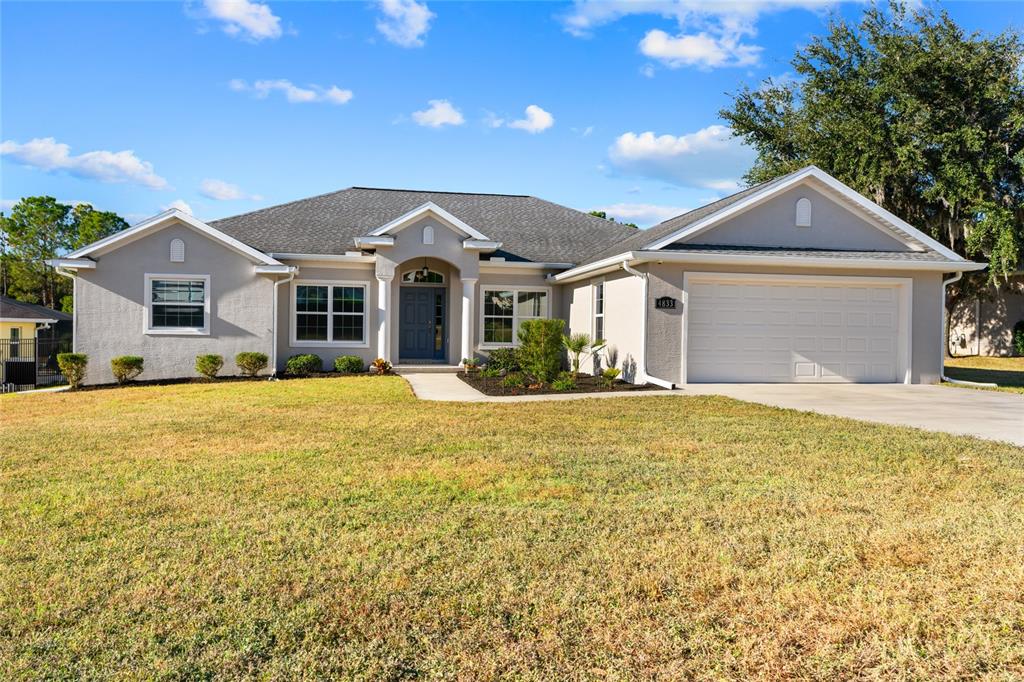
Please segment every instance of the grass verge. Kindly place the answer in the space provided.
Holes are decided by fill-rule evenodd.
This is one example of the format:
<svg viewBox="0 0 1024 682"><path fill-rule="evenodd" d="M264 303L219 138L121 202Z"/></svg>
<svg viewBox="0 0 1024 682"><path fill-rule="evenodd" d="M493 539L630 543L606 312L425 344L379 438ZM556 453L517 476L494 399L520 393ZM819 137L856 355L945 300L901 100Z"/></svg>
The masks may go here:
<svg viewBox="0 0 1024 682"><path fill-rule="evenodd" d="M997 384L997 390L1024 394L1024 357L1000 357L972 356L946 359L946 373L950 378L969 381Z"/></svg>

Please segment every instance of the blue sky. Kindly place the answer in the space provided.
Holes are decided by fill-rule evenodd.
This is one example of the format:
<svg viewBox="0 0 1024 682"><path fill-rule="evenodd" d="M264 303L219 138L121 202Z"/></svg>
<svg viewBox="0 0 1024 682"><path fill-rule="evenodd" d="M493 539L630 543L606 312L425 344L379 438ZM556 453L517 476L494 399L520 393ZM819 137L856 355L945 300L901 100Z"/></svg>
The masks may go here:
<svg viewBox="0 0 1024 682"><path fill-rule="evenodd" d="M48 194L64 201L86 201L136 221L172 205L183 206L202 219L212 219L355 185L423 189L531 194L580 209L602 208L645 226L735 190L753 155L732 139L716 113L742 85L791 74L789 61L795 49L823 31L830 12L856 18L863 5L801 0L734 2L467 3L402 0L379 2L293 2L241 0L195 0L190 2L0 3L0 198L5 209L21 196ZM1024 26L1024 2L943 4L965 29L992 32Z"/></svg>

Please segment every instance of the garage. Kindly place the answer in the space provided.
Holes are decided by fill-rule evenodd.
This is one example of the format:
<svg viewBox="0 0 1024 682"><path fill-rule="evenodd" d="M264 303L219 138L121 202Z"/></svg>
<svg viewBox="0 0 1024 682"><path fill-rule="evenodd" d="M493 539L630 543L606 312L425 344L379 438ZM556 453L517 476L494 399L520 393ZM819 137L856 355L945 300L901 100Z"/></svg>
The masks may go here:
<svg viewBox="0 0 1024 682"><path fill-rule="evenodd" d="M911 280L902 278L686 273L683 281L688 300L684 317L684 375L687 382L820 383L908 383L911 295Z"/></svg>

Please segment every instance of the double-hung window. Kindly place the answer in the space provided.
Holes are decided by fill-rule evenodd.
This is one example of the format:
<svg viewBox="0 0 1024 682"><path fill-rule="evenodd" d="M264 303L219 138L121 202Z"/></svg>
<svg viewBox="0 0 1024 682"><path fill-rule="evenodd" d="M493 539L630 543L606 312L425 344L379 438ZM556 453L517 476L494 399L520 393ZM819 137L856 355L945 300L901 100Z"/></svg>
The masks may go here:
<svg viewBox="0 0 1024 682"><path fill-rule="evenodd" d="M147 275L145 297L146 309L145 332L149 334L209 334L210 304L210 277L206 275Z"/></svg>
<svg viewBox="0 0 1024 682"><path fill-rule="evenodd" d="M549 318L549 293L547 289L538 288L494 287L484 287L482 291L482 307L483 321L482 346L510 346L518 344L518 330L522 320Z"/></svg>
<svg viewBox="0 0 1024 682"><path fill-rule="evenodd" d="M605 340L605 285L603 281L594 284L594 340Z"/></svg>
<svg viewBox="0 0 1024 682"><path fill-rule="evenodd" d="M321 282L297 281L293 287L292 345L334 345L367 346L367 285L363 283L339 282Z"/></svg>

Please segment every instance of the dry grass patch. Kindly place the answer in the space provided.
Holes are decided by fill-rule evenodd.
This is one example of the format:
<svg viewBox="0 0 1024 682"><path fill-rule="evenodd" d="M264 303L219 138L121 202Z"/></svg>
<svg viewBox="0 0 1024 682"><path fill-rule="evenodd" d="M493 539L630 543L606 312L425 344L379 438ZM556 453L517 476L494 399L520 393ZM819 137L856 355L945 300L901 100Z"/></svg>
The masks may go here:
<svg viewBox="0 0 1024 682"><path fill-rule="evenodd" d="M1024 450L989 442L787 411L712 397L658 397L547 403L457 405L416 401L399 378L167 386L17 397L1 403L0 435L6 445L0 479L0 677L287 678L298 676L391 679L414 677L564 679L613 678L1012 678L1024 672Z"/></svg>

